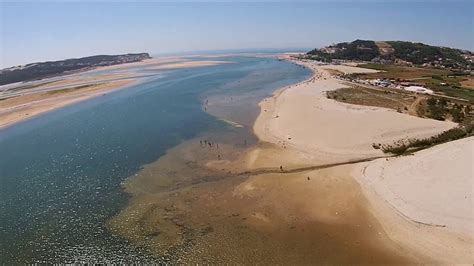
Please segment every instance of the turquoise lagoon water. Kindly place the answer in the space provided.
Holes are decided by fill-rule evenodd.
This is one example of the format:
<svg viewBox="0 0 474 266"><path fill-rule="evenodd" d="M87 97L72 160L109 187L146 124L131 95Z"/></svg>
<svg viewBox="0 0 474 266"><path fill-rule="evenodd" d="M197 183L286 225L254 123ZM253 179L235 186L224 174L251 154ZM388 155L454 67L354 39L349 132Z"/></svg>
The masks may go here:
<svg viewBox="0 0 474 266"><path fill-rule="evenodd" d="M145 250L135 247L122 238L112 235L106 228L106 221L127 204L127 196L120 185L126 178L134 175L144 165L155 161L169 149L188 139L198 136L204 132L218 132L229 126L203 110L202 102L210 98L210 108L217 108L225 119L233 119L245 125L250 125L259 111L256 103L273 92L277 88L305 79L310 74L308 70L284 61L274 59L244 56L212 58L232 62L222 65L165 72L157 78L149 78L141 84L49 113L0 131L0 264L45 262L50 263L94 262L160 262Z"/></svg>

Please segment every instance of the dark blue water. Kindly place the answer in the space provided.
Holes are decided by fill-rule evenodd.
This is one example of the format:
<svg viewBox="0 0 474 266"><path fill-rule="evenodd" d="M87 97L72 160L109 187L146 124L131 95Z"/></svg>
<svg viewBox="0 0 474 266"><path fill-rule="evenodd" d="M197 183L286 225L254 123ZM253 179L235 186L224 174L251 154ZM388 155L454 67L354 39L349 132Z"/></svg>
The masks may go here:
<svg viewBox="0 0 474 266"><path fill-rule="evenodd" d="M127 204L127 196L121 188L121 182L138 171L140 167L156 160L169 148L205 132L222 130L226 125L204 111L201 100L221 94L252 95L246 103L252 103L270 94L275 88L301 80L309 76L309 71L289 63L267 58L245 57L227 57L217 59L231 61L231 64L167 72L164 77L149 80L145 83L55 111L0 131L0 263L24 263L41 262L56 263L79 262L154 262L154 258L145 251L131 245L119 237L111 235L106 228L106 221Z"/></svg>

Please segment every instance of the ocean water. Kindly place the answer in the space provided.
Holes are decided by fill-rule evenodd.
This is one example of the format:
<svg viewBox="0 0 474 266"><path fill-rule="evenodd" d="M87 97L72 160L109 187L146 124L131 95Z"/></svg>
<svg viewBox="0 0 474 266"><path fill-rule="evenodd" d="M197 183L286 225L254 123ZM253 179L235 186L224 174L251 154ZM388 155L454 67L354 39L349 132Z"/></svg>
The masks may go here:
<svg viewBox="0 0 474 266"><path fill-rule="evenodd" d="M118 236L113 235L106 229L106 222L127 204L128 198L121 185L126 178L134 175L144 165L155 161L169 149L204 132L218 132L229 127L220 117L244 125L248 133L258 112L257 103L276 89L306 79L311 74L308 70L287 62L269 58L246 56L226 56L212 59L228 61L228 64L198 68L168 71L155 78L151 77L141 84L40 116L0 131L0 264L45 262L50 263L94 262L157 262L155 258L145 250L134 246Z"/></svg>

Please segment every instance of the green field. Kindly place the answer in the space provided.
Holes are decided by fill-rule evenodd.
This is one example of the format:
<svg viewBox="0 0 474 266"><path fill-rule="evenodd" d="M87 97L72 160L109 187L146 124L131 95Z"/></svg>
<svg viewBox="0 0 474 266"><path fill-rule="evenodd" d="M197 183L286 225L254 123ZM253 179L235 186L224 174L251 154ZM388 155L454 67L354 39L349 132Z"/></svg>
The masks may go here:
<svg viewBox="0 0 474 266"><path fill-rule="evenodd" d="M82 89L89 88L97 85L99 84L90 84L88 85L83 85L70 88L61 89L59 90L55 90L47 92L47 94L52 95L67 93L75 91Z"/></svg>
<svg viewBox="0 0 474 266"><path fill-rule="evenodd" d="M359 67L380 70L383 72L366 74L357 74L358 77L366 79L388 79L400 81L406 81L419 84L420 85L429 88L438 93L453 97L461 98L467 100L472 103L474 103L474 87L467 85L474 77L471 75L463 73L455 72L449 70L429 68L412 67L395 65L369 64L363 64Z"/></svg>

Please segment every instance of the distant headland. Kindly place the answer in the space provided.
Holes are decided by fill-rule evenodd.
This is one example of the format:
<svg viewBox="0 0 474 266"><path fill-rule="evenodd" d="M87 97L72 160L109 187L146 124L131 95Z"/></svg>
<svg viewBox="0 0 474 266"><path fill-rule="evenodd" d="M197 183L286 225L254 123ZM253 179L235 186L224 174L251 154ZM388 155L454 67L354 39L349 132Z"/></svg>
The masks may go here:
<svg viewBox="0 0 474 266"><path fill-rule="evenodd" d="M32 63L25 65L7 68L0 70L0 85L44 78L70 71L74 71L87 69L95 67L137 62L151 58L148 53L128 53L130 54L112 55L98 55L79 58L45 62Z"/></svg>
<svg viewBox="0 0 474 266"><path fill-rule="evenodd" d="M384 41L362 40L356 40L352 42L343 42L312 50L307 53L308 56L321 61L330 62L334 60L349 60L372 61L372 63L412 65L427 67L444 68L463 70L471 70L474 62L474 54L470 51L446 47L434 46L422 43L403 41Z"/></svg>

